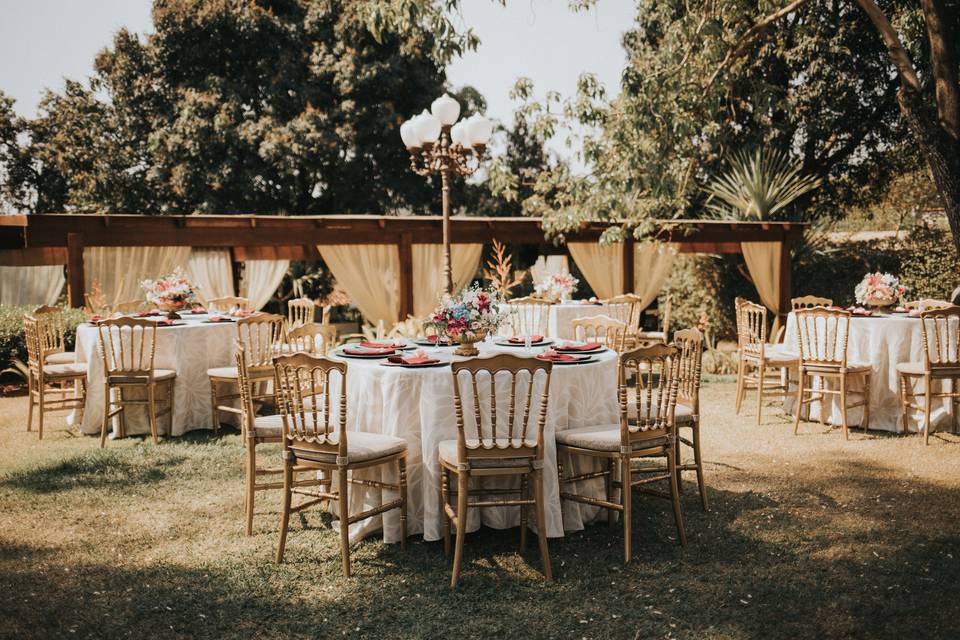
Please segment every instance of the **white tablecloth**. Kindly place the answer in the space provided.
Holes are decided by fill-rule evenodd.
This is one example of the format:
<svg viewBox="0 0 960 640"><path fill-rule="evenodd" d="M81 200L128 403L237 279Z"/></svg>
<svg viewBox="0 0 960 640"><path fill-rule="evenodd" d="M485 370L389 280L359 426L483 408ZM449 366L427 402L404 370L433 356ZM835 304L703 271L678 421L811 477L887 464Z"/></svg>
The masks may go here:
<svg viewBox="0 0 960 640"><path fill-rule="evenodd" d="M571 301L551 305L548 320L548 337L570 340L575 338L572 325L573 320L584 317L597 315L608 314L607 305L585 304L579 301ZM503 312L510 313L514 307L508 303L502 306Z"/></svg>
<svg viewBox="0 0 960 640"><path fill-rule="evenodd" d="M900 314L888 316L868 317L851 317L849 327L848 362L870 364L872 369L870 396L870 428L889 431L902 431L899 406L897 364L908 362L923 362L921 320ZM788 349L799 353L796 317L791 312L788 316L784 343ZM945 430L950 420L945 403L932 414L932 423ZM834 396L830 405L829 423L841 424L839 397ZM863 416L862 408L848 410L848 425L852 427L859 425ZM795 394L785 396L785 410L792 413L795 402ZM819 420L819 403L811 403L811 420ZM914 432L917 428L917 418L910 418L909 429Z"/></svg>
<svg viewBox="0 0 960 640"><path fill-rule="evenodd" d="M190 430L214 428L211 413L210 386L207 370L214 367L234 366L236 330L236 323L205 323L206 315L184 315L183 325L158 328L154 367L176 371L174 407L172 435L178 436ZM95 326L83 324L77 328L76 350L78 362L85 362L87 366L87 399L80 430L88 434L99 434L104 412L104 370L102 356L98 350L99 334ZM145 407L134 406L127 409L126 434L149 433L149 424ZM166 433L167 415L157 420L161 435ZM113 427L117 428L118 422L115 417Z"/></svg>
<svg viewBox="0 0 960 640"><path fill-rule="evenodd" d="M458 437L454 411L452 374L449 367L410 369L382 366L380 361L349 359L347 383L348 391L348 429L378 433L404 438L408 444L408 531L410 535L422 533L427 541L441 539L440 470L437 455L439 442ZM597 362L583 365L559 365L554 367L551 381L550 400L544 434L546 445L544 472L547 532L550 537L561 537L564 530L579 530L598 513L596 508L566 502L562 515L558 488L555 433L560 430L598 424L614 423L619 419L616 392L616 357L612 351L597 355ZM473 532L482 523L498 529L519 526L520 509L513 507L472 509L467 528ZM351 539L358 539L383 527L385 541L394 542L399 540L399 511L392 511L351 526ZM352 487L351 513L360 512L381 503L381 490ZM396 482L396 470L383 468L363 471L364 477ZM489 343L480 344L481 356L501 351L523 354L524 350L497 347ZM452 350L437 349L428 351L450 355ZM595 483L599 495L604 484L600 481Z"/></svg>

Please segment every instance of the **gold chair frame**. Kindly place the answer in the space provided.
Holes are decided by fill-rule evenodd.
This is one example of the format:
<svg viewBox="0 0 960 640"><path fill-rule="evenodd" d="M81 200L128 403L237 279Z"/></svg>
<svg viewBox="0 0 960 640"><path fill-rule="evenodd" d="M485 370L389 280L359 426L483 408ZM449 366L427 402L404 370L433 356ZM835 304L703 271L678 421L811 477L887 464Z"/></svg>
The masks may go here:
<svg viewBox="0 0 960 640"><path fill-rule="evenodd" d="M790 357L772 358L768 351L772 345L767 343L767 308L739 297L735 300L736 319L739 350L738 372L735 409L736 415L740 415L742 404L748 390L757 389L757 425L761 423L764 397L774 395L784 395L789 392L789 370L797 365L797 359ZM785 382L780 379L785 368L788 372Z"/></svg>
<svg viewBox="0 0 960 640"><path fill-rule="evenodd" d="M549 336L549 324L550 308L557 302L531 296L513 299L508 302L512 307L509 313L512 332L515 336L534 335Z"/></svg>
<svg viewBox="0 0 960 640"><path fill-rule="evenodd" d="M247 311L251 311L249 298L234 296L223 296L225 297L214 298L207 301L207 307L208 311L212 311L229 312L235 309Z"/></svg>
<svg viewBox="0 0 960 640"><path fill-rule="evenodd" d="M335 325L310 323L295 328L287 332L286 341L289 352L301 352L323 354L335 347L337 342L337 329ZM321 340L319 347L317 343L318 336Z"/></svg>
<svg viewBox="0 0 960 640"><path fill-rule="evenodd" d="M915 310L919 309L920 311L933 310L940 310L949 308L953 306L951 302L937 299L928 298L912 301L904 302L904 308L908 310Z"/></svg>
<svg viewBox="0 0 960 640"><path fill-rule="evenodd" d="M292 330L308 324L313 324L316 310L316 306L312 300L305 297L290 299L287 303L288 316L287 317L288 328Z"/></svg>
<svg viewBox="0 0 960 640"><path fill-rule="evenodd" d="M628 334L628 327L624 322L605 315L599 315L582 317L572 320L572 327L575 340L583 342L596 341L619 354L625 351L625 347Z"/></svg>
<svg viewBox="0 0 960 640"><path fill-rule="evenodd" d="M473 359L453 363L452 370L457 431L457 460L449 460L440 454L442 527L445 555L450 556L452 526L456 534L451 582L451 588L455 588L460 577L468 514L471 508L517 506L521 508L520 549L525 549L527 532L527 507L534 506L540 554L545 577L549 582L552 578L546 530L543 476L544 445L543 436L549 399L551 363L511 354L501 354L490 357ZM500 374L509 376L511 381L507 424L498 423L498 410L496 377ZM502 489L469 488L471 478L519 477L519 487ZM517 398L518 376L524 372L529 376L525 394L521 396L522 416L517 415ZM472 397L474 437L467 435L465 397ZM489 414L485 417L481 408L481 390L484 386L489 389ZM544 380L539 402L534 403L534 389L538 373ZM535 420L536 434L530 433L531 415ZM527 496L532 483L534 495L532 499ZM452 487L451 476L456 476L456 489ZM480 377L489 379L485 385L478 381ZM470 502L469 497L482 498ZM469 387L466 395L463 386Z"/></svg>
<svg viewBox="0 0 960 640"><path fill-rule="evenodd" d="M817 307L829 307L833 306L833 299L809 295L807 296L796 297L791 299L791 310L796 311L802 309L807 309Z"/></svg>
<svg viewBox="0 0 960 640"><path fill-rule="evenodd" d="M704 511L709 511L708 501L704 479L701 439L700 393L702 374L702 358L704 347L704 335L696 328L689 328L675 332L672 345L678 349L679 356L678 375L678 395L677 404L688 406L691 410L691 417L689 421L675 420L676 430L678 483L684 471L692 471L696 473L698 487ZM692 450L695 461L683 463L682 444ZM685 437L680 429L691 428L690 438Z"/></svg>
<svg viewBox="0 0 960 640"><path fill-rule="evenodd" d="M662 309L657 310L658 317L661 327L661 331L639 331L637 335L638 341L658 341L666 344L669 338L672 316L672 295L666 295ZM640 312L641 317L643 312Z"/></svg>
<svg viewBox="0 0 960 640"><path fill-rule="evenodd" d="M46 411L79 410L81 416L85 406L86 396L86 372L70 370L69 366L48 363L47 358L53 353L60 353L54 340L52 348L50 334L56 334L57 325L55 318L50 326L45 325L45 321L29 315L24 317L25 339L27 349L28 385L28 416L27 431L31 431L34 406L38 408L38 439L43 440L44 419ZM58 386L59 399L47 399L47 393L55 391L50 385ZM67 385L72 383L74 388L74 398L67 397Z"/></svg>

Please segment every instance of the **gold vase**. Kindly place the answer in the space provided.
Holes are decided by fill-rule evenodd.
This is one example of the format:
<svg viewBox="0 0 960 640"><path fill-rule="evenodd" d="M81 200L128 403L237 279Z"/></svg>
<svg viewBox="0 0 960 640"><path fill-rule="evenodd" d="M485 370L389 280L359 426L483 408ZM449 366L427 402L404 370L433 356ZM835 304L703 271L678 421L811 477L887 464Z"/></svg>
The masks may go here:
<svg viewBox="0 0 960 640"><path fill-rule="evenodd" d="M459 339L459 346L455 349L454 354L459 356L470 357L475 357L479 355L479 351L475 345L476 342L480 342L485 338L486 332L478 333L462 333Z"/></svg>

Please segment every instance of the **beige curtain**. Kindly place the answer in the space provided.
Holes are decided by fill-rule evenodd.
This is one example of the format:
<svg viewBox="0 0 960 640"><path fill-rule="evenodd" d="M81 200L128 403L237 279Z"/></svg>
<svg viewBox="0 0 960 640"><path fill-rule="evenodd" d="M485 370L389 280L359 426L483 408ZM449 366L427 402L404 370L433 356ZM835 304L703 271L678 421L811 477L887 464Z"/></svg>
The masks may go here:
<svg viewBox="0 0 960 640"><path fill-rule="evenodd" d="M367 321L375 325L382 321L388 327L396 323L399 313L399 250L396 244L372 244L368 245L319 245L318 250L337 282L347 293L357 306Z"/></svg>
<svg viewBox="0 0 960 640"><path fill-rule="evenodd" d="M443 274L443 244L412 244L413 276L414 315L419 318L425 317L436 308L439 296L445 289ZM479 266L483 245L479 243L451 245L452 277L455 291L467 285L475 274Z"/></svg>
<svg viewBox="0 0 960 640"><path fill-rule="evenodd" d="M162 277L169 274L179 266L185 271L190 258L191 247L89 247L84 250L85 290L91 293L93 281L99 282L108 304L145 298L140 285L141 281Z"/></svg>
<svg viewBox="0 0 960 640"><path fill-rule="evenodd" d="M773 327L770 334L775 335L779 327L780 281L782 242L742 242L741 249L750 275L758 292L761 301L774 315Z"/></svg>
<svg viewBox="0 0 960 640"><path fill-rule="evenodd" d="M635 244L634 265L634 293L641 297L641 310L646 309L657 297L671 271L676 250L671 244L652 242L640 242Z"/></svg>
<svg viewBox="0 0 960 640"><path fill-rule="evenodd" d="M232 267L229 249L200 249L194 248L191 253L186 270L189 281L199 289L198 293L201 298L206 301L216 298L232 296L236 295L233 285Z"/></svg>
<svg viewBox="0 0 960 640"><path fill-rule="evenodd" d="M615 244L601 245L597 242L570 242L567 246L573 259L590 286L598 297L602 299L610 298L622 293L622 244Z"/></svg>
<svg viewBox="0 0 960 640"><path fill-rule="evenodd" d="M51 265L49 266L0 266L0 305L6 306L19 305L28 305L33 307L43 305L55 305L64 287L65 281L63 265Z"/></svg>
<svg viewBox="0 0 960 640"><path fill-rule="evenodd" d="M531 266L530 271L534 284L541 282L547 275L555 273L569 273L569 266L567 256L554 255L548 256L539 256L535 264Z"/></svg>
<svg viewBox="0 0 960 640"><path fill-rule="evenodd" d="M241 296L249 299L251 308L255 310L259 310L268 303L280 284L289 267L289 260L249 260L244 262L243 276L241 283Z"/></svg>

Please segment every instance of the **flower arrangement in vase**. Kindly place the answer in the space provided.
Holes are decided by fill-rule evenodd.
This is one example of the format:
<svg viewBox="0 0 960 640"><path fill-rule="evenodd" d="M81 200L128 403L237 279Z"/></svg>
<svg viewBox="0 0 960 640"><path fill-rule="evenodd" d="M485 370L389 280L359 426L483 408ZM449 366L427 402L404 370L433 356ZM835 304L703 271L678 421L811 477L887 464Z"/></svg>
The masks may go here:
<svg viewBox="0 0 960 640"><path fill-rule="evenodd" d="M500 300L496 290L486 290L476 286L462 289L457 295L445 294L441 297L439 307L432 313L427 325L435 328L439 335L444 336L451 342L459 342L460 346L455 351L455 355L476 356L479 352L473 343L483 340L486 335L496 331L506 318L506 314L501 313L499 307Z"/></svg>
<svg viewBox="0 0 960 640"><path fill-rule="evenodd" d="M173 273L156 280L144 280L140 284L146 295L146 301L167 314L169 319L179 319L177 312L198 301L193 287L178 266Z"/></svg>
<svg viewBox="0 0 960 640"><path fill-rule="evenodd" d="M566 301L570 300L580 281L568 273L562 272L546 275L542 281L535 286L535 293L540 297L551 300L557 300Z"/></svg>
<svg viewBox="0 0 960 640"><path fill-rule="evenodd" d="M890 307L900 302L907 291L906 287L900 284L897 277L888 273L878 272L866 274L863 279L855 288L855 298L857 303L878 308Z"/></svg>

